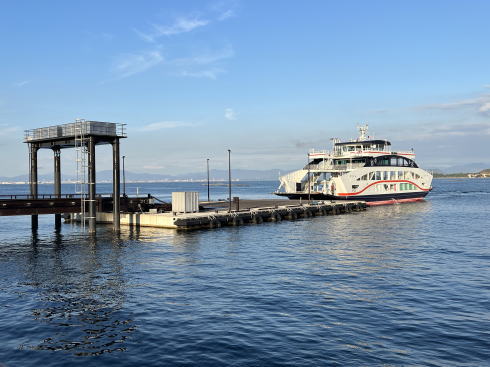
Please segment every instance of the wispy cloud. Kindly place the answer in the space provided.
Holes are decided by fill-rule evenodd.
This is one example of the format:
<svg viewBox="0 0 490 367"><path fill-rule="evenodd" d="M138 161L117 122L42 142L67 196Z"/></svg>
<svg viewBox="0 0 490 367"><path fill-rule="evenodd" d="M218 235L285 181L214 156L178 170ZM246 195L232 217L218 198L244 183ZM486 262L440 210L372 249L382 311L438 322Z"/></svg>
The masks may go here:
<svg viewBox="0 0 490 367"><path fill-rule="evenodd" d="M484 122L482 123L451 124L443 125L428 129L428 135L433 136L463 136L486 135L490 135L490 122L486 123Z"/></svg>
<svg viewBox="0 0 490 367"><path fill-rule="evenodd" d="M0 136L6 136L10 135L19 131L19 128L5 123L1 123L0 126Z"/></svg>
<svg viewBox="0 0 490 367"><path fill-rule="evenodd" d="M154 50L136 54L129 54L121 56L118 62L116 62L112 69L113 73L117 75L118 78L125 78L145 71L163 62L164 58L159 50Z"/></svg>
<svg viewBox="0 0 490 367"><path fill-rule="evenodd" d="M209 24L210 21L206 19L195 17L178 17L173 23L169 25L151 24L151 30L147 32L144 32L137 29L133 29L138 36L147 42L156 42L160 37L167 36L167 37L190 32L197 28L203 27Z"/></svg>
<svg viewBox="0 0 490 367"><path fill-rule="evenodd" d="M490 136L490 122L473 122L471 123L457 123L439 124L431 126L429 123L412 126L405 128L398 128L390 134L393 140L410 141L432 141L444 139L464 137L475 137Z"/></svg>
<svg viewBox="0 0 490 367"><path fill-rule="evenodd" d="M450 110L469 109L479 113L486 114L490 113L490 94L484 94L479 96L448 103L431 104L422 106L422 110L423 109Z"/></svg>
<svg viewBox="0 0 490 367"><path fill-rule="evenodd" d="M153 22L150 25L151 29L144 31L134 28L135 33L146 42L155 42L162 37L169 37L191 32L199 28L202 28L215 22L220 22L228 19L234 16L236 6L235 2L217 3L210 7L207 11L179 16L175 17L172 22L165 24Z"/></svg>
<svg viewBox="0 0 490 367"><path fill-rule="evenodd" d="M169 26L153 24L154 29L157 31L157 36L168 36L180 34L189 32L195 29L208 25L210 21L206 19L201 19L197 17L187 18L189 17L181 17L177 18L173 24Z"/></svg>
<svg viewBox="0 0 490 367"><path fill-rule="evenodd" d="M223 69L217 68L212 68L210 69L200 70L196 71L182 70L176 73L176 75L184 77L199 78L213 79L214 80L221 74L227 72Z"/></svg>
<svg viewBox="0 0 490 367"><path fill-rule="evenodd" d="M236 4L234 2L228 3L215 3L202 12L178 16L167 24L163 24L155 22L150 23L150 29L146 31L134 28L132 29L143 41L156 44L150 51L122 55L112 67L112 71L118 79L125 78L148 70L158 65L164 65L168 74L185 77L215 79L226 71L223 65L223 61L234 56L234 49L229 45L217 50L199 50L188 56L176 56L174 50L165 49L165 59L161 52L162 46L157 43L162 37L171 37L191 32L199 28L203 28L214 22L220 22L235 15L234 8Z"/></svg>
<svg viewBox="0 0 490 367"><path fill-rule="evenodd" d="M226 120L232 121L237 119L237 115L235 111L231 108L226 108L224 112L224 116Z"/></svg>
<svg viewBox="0 0 490 367"><path fill-rule="evenodd" d="M197 124L193 123L178 121L163 121L161 122L157 122L146 125L139 130L144 131L156 131L165 129L169 129L182 127L186 127L197 126L195 125Z"/></svg>
<svg viewBox="0 0 490 367"><path fill-rule="evenodd" d="M219 50L209 51L209 50L189 57L179 58L173 61L175 64L184 66L189 65L210 65L230 58L234 56L234 49L229 45Z"/></svg>
<svg viewBox="0 0 490 367"><path fill-rule="evenodd" d="M223 65L224 61L234 56L234 49L229 45L222 49L213 51L207 51L187 57L176 59L170 62L177 68L176 75L186 77L216 79L221 74L227 73Z"/></svg>
<svg viewBox="0 0 490 367"><path fill-rule="evenodd" d="M20 88L30 83L32 81L28 80L25 80L21 81L13 83L14 86Z"/></svg>

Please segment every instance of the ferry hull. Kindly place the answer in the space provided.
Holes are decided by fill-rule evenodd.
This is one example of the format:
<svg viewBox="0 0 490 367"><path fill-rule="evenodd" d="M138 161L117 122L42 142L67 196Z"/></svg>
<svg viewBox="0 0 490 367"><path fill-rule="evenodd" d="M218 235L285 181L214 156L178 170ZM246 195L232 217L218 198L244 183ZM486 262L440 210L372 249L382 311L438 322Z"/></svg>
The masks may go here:
<svg viewBox="0 0 490 367"><path fill-rule="evenodd" d="M313 200L359 200L366 201L367 205L371 206L380 205L385 205L410 202L423 201L428 192L395 193L374 195L361 195L341 196L329 195L321 193L310 193L312 194L304 193L274 193L279 196L284 196L292 200L297 200L301 199L306 200L310 199Z"/></svg>

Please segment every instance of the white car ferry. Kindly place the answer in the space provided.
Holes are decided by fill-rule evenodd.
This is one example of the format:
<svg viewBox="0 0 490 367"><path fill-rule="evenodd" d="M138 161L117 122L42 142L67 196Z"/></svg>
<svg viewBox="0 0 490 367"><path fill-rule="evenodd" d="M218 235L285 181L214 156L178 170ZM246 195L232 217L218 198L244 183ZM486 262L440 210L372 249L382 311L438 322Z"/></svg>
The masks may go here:
<svg viewBox="0 0 490 367"><path fill-rule="evenodd" d="M390 142L386 140L379 140L366 136L368 125L358 127L360 136L353 141L342 142L338 139L333 139L333 148L332 152L311 150L308 155L308 163L303 169L295 171L280 177L280 185L275 194L293 199L330 200L364 200L369 205L378 205L418 201L422 200L431 191L432 175L419 167L415 162L415 155L413 151L392 151Z"/></svg>

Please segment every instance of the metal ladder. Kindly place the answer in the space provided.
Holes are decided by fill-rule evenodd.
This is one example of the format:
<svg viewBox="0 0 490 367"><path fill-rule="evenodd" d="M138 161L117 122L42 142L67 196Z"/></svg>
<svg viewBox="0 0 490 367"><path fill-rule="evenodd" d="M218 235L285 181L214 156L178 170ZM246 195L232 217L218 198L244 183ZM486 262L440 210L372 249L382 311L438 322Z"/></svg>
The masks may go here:
<svg viewBox="0 0 490 367"><path fill-rule="evenodd" d="M80 221L83 229L85 229L86 223L87 192L86 190L87 186L88 153L86 133L86 121L83 119L76 119L74 126L75 145L76 155L76 163L77 167L75 189L75 193L80 195L81 205Z"/></svg>

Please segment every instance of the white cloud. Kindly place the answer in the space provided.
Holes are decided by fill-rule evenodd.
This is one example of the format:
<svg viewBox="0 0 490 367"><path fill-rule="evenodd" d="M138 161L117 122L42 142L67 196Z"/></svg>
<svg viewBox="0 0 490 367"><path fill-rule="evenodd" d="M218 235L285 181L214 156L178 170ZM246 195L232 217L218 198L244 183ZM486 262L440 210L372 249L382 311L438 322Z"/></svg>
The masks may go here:
<svg viewBox="0 0 490 367"><path fill-rule="evenodd" d="M151 123L145 126L140 129L142 131L156 131L165 129L169 129L183 127L188 127L195 126L195 124L193 123L184 122L180 121L161 121L163 122L159 122Z"/></svg>
<svg viewBox="0 0 490 367"><path fill-rule="evenodd" d="M220 2L219 2L212 4L210 9L217 21L223 21L235 16L236 12L237 5L237 1L233 0L230 1Z"/></svg>
<svg viewBox="0 0 490 367"><path fill-rule="evenodd" d="M195 17L193 18L181 17L176 19L176 20L173 24L169 26L153 25L153 26L157 31L159 36L167 36L185 33L189 32L197 28L205 26L209 24L209 20L204 19L200 19Z"/></svg>
<svg viewBox="0 0 490 367"><path fill-rule="evenodd" d="M113 72L120 78L125 78L145 71L163 62L164 58L158 49L146 52L137 54L129 54L121 57L119 61L115 64L113 68Z"/></svg>
<svg viewBox="0 0 490 367"><path fill-rule="evenodd" d="M215 22L221 22L234 16L236 5L234 2L227 2L225 3L216 3L201 14L196 14L182 15L177 17L169 24L165 24L151 23L151 30L148 32L143 32L137 29L133 29L138 36L146 42L156 42L159 38L173 36L191 32L196 29L204 27Z"/></svg>
<svg viewBox="0 0 490 367"><path fill-rule="evenodd" d="M391 136L394 140L400 140L404 141L411 140L416 140L431 141L435 139L447 139L451 137L478 137L490 135L490 122L484 122L480 123L462 123L442 124L431 126L428 124L422 124L415 126L407 127L407 129L402 129L398 128Z"/></svg>
<svg viewBox="0 0 490 367"><path fill-rule="evenodd" d="M217 79L218 75L226 72L225 70L218 68L213 68L211 69L201 70L195 71L183 70L177 73L178 76L186 77L201 78L213 79L213 80Z"/></svg>
<svg viewBox="0 0 490 367"><path fill-rule="evenodd" d="M28 80L24 80L22 81L21 81L13 83L13 84L15 87L19 87L19 88L24 86L30 83L32 81Z"/></svg>
<svg viewBox="0 0 490 367"><path fill-rule="evenodd" d="M173 62L178 65L211 65L230 58L234 57L234 49L229 45L219 50L209 51L194 55L189 57L181 58L174 60Z"/></svg>
<svg viewBox="0 0 490 367"><path fill-rule="evenodd" d="M224 114L225 119L232 121L237 119L237 115L235 111L231 108L226 108Z"/></svg>
<svg viewBox="0 0 490 367"><path fill-rule="evenodd" d="M484 94L479 96L472 98L462 100L448 103L433 104L422 106L423 109L452 110L468 109L481 113L486 114L490 112L490 94Z"/></svg>
<svg viewBox="0 0 490 367"><path fill-rule="evenodd" d="M479 112L486 113L486 112L490 112L490 101L486 102L484 102L479 108Z"/></svg>
<svg viewBox="0 0 490 367"><path fill-rule="evenodd" d="M159 38L165 36L172 36L193 31L193 30L207 25L211 22L207 19L195 17L179 17L170 25L151 24L153 30L148 33L142 32L136 29L133 30L145 41L148 42L155 42Z"/></svg>
<svg viewBox="0 0 490 367"><path fill-rule="evenodd" d="M188 57L176 59L170 62L179 70L175 73L180 76L188 77L215 79L221 74L226 73L226 70L222 67L223 61L234 56L234 50L230 45L224 48L219 50L205 52Z"/></svg>
<svg viewBox="0 0 490 367"><path fill-rule="evenodd" d="M10 135L19 131L19 128L5 123L1 123L0 126L0 136L6 136Z"/></svg>

